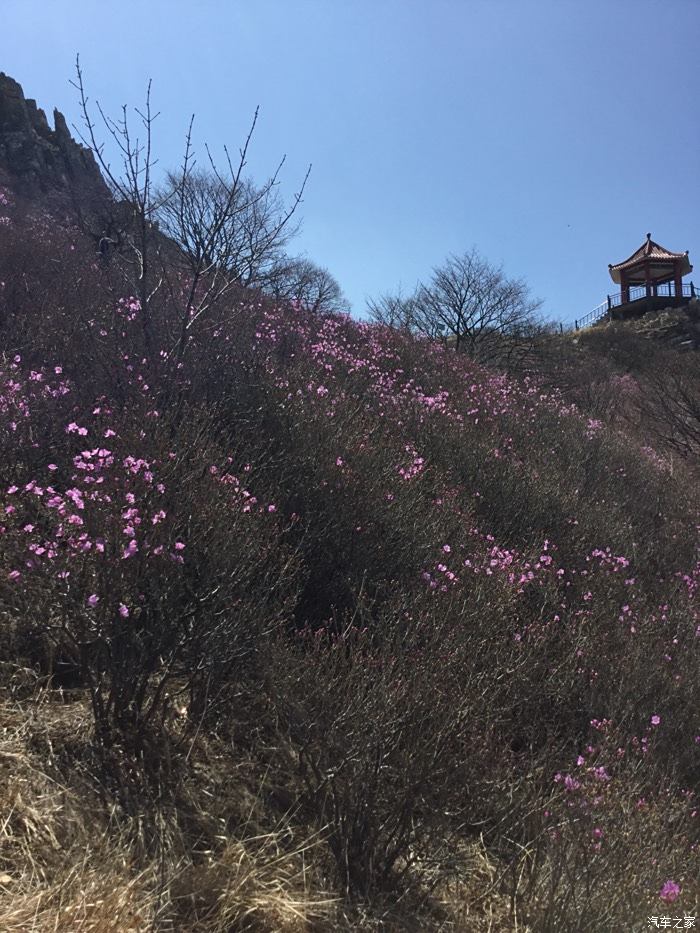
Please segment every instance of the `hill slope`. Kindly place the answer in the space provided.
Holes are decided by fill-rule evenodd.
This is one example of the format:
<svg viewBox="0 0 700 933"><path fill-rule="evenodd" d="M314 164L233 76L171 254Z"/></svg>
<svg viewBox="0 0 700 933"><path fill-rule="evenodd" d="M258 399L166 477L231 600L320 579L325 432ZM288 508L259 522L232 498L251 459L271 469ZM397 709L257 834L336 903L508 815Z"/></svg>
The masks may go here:
<svg viewBox="0 0 700 933"><path fill-rule="evenodd" d="M3 739L0 785L7 815L0 840L0 926L6 930L468 929L602 930L664 912L692 912L698 904L698 582L698 499L689 458L670 461L612 416L593 414L560 377L511 379L436 344L339 316L320 317L240 291L191 324L184 352L177 355L178 289L157 294L148 309L153 354L146 353L143 307L126 290L119 265L98 258L76 230L22 217L5 192L7 220L0 225L0 440Z"/></svg>

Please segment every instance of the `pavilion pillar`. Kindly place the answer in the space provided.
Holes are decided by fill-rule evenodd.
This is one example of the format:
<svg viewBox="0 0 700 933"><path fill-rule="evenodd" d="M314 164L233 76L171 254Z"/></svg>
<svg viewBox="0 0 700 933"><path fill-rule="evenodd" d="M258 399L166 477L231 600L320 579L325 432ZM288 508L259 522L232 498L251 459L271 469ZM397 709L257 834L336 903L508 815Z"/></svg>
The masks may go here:
<svg viewBox="0 0 700 933"><path fill-rule="evenodd" d="M674 264L674 289L676 297L682 297L682 281L681 262L677 260Z"/></svg>
<svg viewBox="0 0 700 933"><path fill-rule="evenodd" d="M645 277L645 284L646 296L647 298L651 297L652 293L650 266L648 260L644 265Z"/></svg>
<svg viewBox="0 0 700 933"><path fill-rule="evenodd" d="M620 274L621 303L624 304L629 302L629 289L625 272L621 271Z"/></svg>

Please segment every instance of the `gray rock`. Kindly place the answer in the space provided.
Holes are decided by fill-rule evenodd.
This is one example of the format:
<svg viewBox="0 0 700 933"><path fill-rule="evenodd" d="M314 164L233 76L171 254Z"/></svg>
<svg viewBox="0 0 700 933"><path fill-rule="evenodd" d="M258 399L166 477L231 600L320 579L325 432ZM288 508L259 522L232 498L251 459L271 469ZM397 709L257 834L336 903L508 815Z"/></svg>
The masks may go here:
<svg viewBox="0 0 700 933"><path fill-rule="evenodd" d="M35 100L25 98L21 85L6 74L0 72L0 180L19 196L26 198L35 198L49 194L64 195L67 202L86 201L109 198L109 191L103 179L91 150L74 140L61 113L54 109L54 129L50 127L44 111L38 107Z"/></svg>

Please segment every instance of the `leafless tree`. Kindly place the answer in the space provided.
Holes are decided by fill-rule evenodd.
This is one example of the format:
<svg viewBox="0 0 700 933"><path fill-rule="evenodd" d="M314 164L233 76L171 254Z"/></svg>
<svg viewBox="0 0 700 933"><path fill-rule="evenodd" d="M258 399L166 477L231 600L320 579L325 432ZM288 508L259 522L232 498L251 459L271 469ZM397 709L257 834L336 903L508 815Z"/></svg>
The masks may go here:
<svg viewBox="0 0 700 933"><path fill-rule="evenodd" d="M452 338L456 349L464 348L472 355L483 359L502 352L504 339L520 340L533 327L535 313L542 304L530 297L528 287L522 279L508 279L501 269L492 265L473 249L462 255L449 257L443 265L435 268L428 284L419 286L415 299L414 326L428 337L442 336Z"/></svg>
<svg viewBox="0 0 700 933"><path fill-rule="evenodd" d="M301 201L310 168L290 205L284 206L278 192L278 181L284 158L272 176L261 186L257 187L242 175L258 114L256 110L248 135L235 165L226 150L226 172L221 172L209 154L209 168L206 172L196 169L192 152L190 127L181 172L177 175L170 173L159 197L158 216L162 231L179 246L189 278L187 308L177 346L178 359L184 352L189 331L233 285L263 288L273 268L282 260L284 248L297 231L293 218Z"/></svg>
<svg viewBox="0 0 700 933"><path fill-rule="evenodd" d="M450 256L441 266L435 268L429 281L419 285L409 298L384 296L369 306L373 319L403 327L431 338L441 338L448 341L458 350L464 350L480 360L505 362L528 345L533 336L540 329L535 315L542 303L531 297L526 283L521 279L508 279L500 267L493 266L473 249L463 254Z"/></svg>
<svg viewBox="0 0 700 933"><path fill-rule="evenodd" d="M414 324L415 308L415 293L405 296L399 288L396 294L384 293L376 299L368 299L367 304L367 311L371 319L377 323L399 329L411 330Z"/></svg>
<svg viewBox="0 0 700 933"><path fill-rule="evenodd" d="M76 79L72 84L78 91L84 131L78 131L81 139L93 152L110 188L115 204L110 206L122 242L120 254L127 264L130 282L141 303L145 344L150 353L153 349L153 324L151 310L151 301L164 282L153 265L158 244L154 234L154 216L157 206L154 195L153 171L155 163L152 148L154 122L158 115L151 109L151 81L148 85L143 109L135 108L142 138L135 134L125 105L119 119L115 120L106 115L98 101L95 105L105 131L111 139L120 163L119 167L113 167L106 152L104 142L99 141L97 127L90 108L79 61L76 57Z"/></svg>
<svg viewBox="0 0 700 933"><path fill-rule="evenodd" d="M169 173L161 190L157 215L161 230L179 244L188 267L193 274L210 275L221 283L230 281L245 286L258 286L264 282L271 267L280 260L284 247L297 231L297 226L289 223L299 200L286 209L275 187L276 176L260 187L238 177L238 167L233 175L230 163L228 177L223 177L214 166L208 171L183 169L181 174Z"/></svg>
<svg viewBox="0 0 700 933"><path fill-rule="evenodd" d="M327 269L316 264L304 257L281 257L268 273L262 288L279 300L295 301L311 312L316 314L333 313L345 313L349 311L349 305L343 294L339 283Z"/></svg>
<svg viewBox="0 0 700 933"><path fill-rule="evenodd" d="M208 164L205 171L197 166L192 140L193 117L186 136L183 159L179 172L170 172L160 184L154 182L153 124L158 114L152 114L149 82L144 109L136 109L143 140L133 134L125 106L120 119L114 121L96 104L101 121L119 155L122 164L114 169L107 157L104 143L99 140L79 64L76 60L76 82L84 126L81 138L92 150L112 190L119 229L120 256L126 256L135 290L141 302L146 348L152 350L152 300L160 289L168 287L170 304L179 307L179 319L170 356L181 361L195 324L234 286L261 286L296 231L294 221L310 172L309 166L299 190L285 206L278 191L284 156L271 176L259 187L245 177L248 153L259 115L256 108L247 136L235 160L225 147L225 170L218 167L207 147ZM187 273L183 292L182 281L172 282L172 271L177 268Z"/></svg>

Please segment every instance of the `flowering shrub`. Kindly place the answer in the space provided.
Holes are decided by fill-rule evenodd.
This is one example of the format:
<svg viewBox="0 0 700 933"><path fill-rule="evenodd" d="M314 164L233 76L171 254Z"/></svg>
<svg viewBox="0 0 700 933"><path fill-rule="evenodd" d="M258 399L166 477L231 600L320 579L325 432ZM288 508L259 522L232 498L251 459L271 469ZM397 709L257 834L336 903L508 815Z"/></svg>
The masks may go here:
<svg viewBox="0 0 700 933"><path fill-rule="evenodd" d="M1 541L6 567L0 598L9 619L33 619L32 626L72 659L90 687L97 724L104 733L112 723L132 728L156 715L173 675L192 689L212 690L219 673L252 661L260 630L271 631L280 615L294 572L281 539L272 504L259 502L234 473L234 458L209 451L213 462L202 470L199 450L181 437L178 452L168 450L167 433L153 417L147 430L136 430L128 415L117 413L104 399L80 419L49 426L42 418L47 403L64 406L73 391L56 366L52 375L32 370L26 375L17 356L4 385L1 435L16 446L15 480L4 488L4 521ZM45 445L33 440L43 428Z"/></svg>

